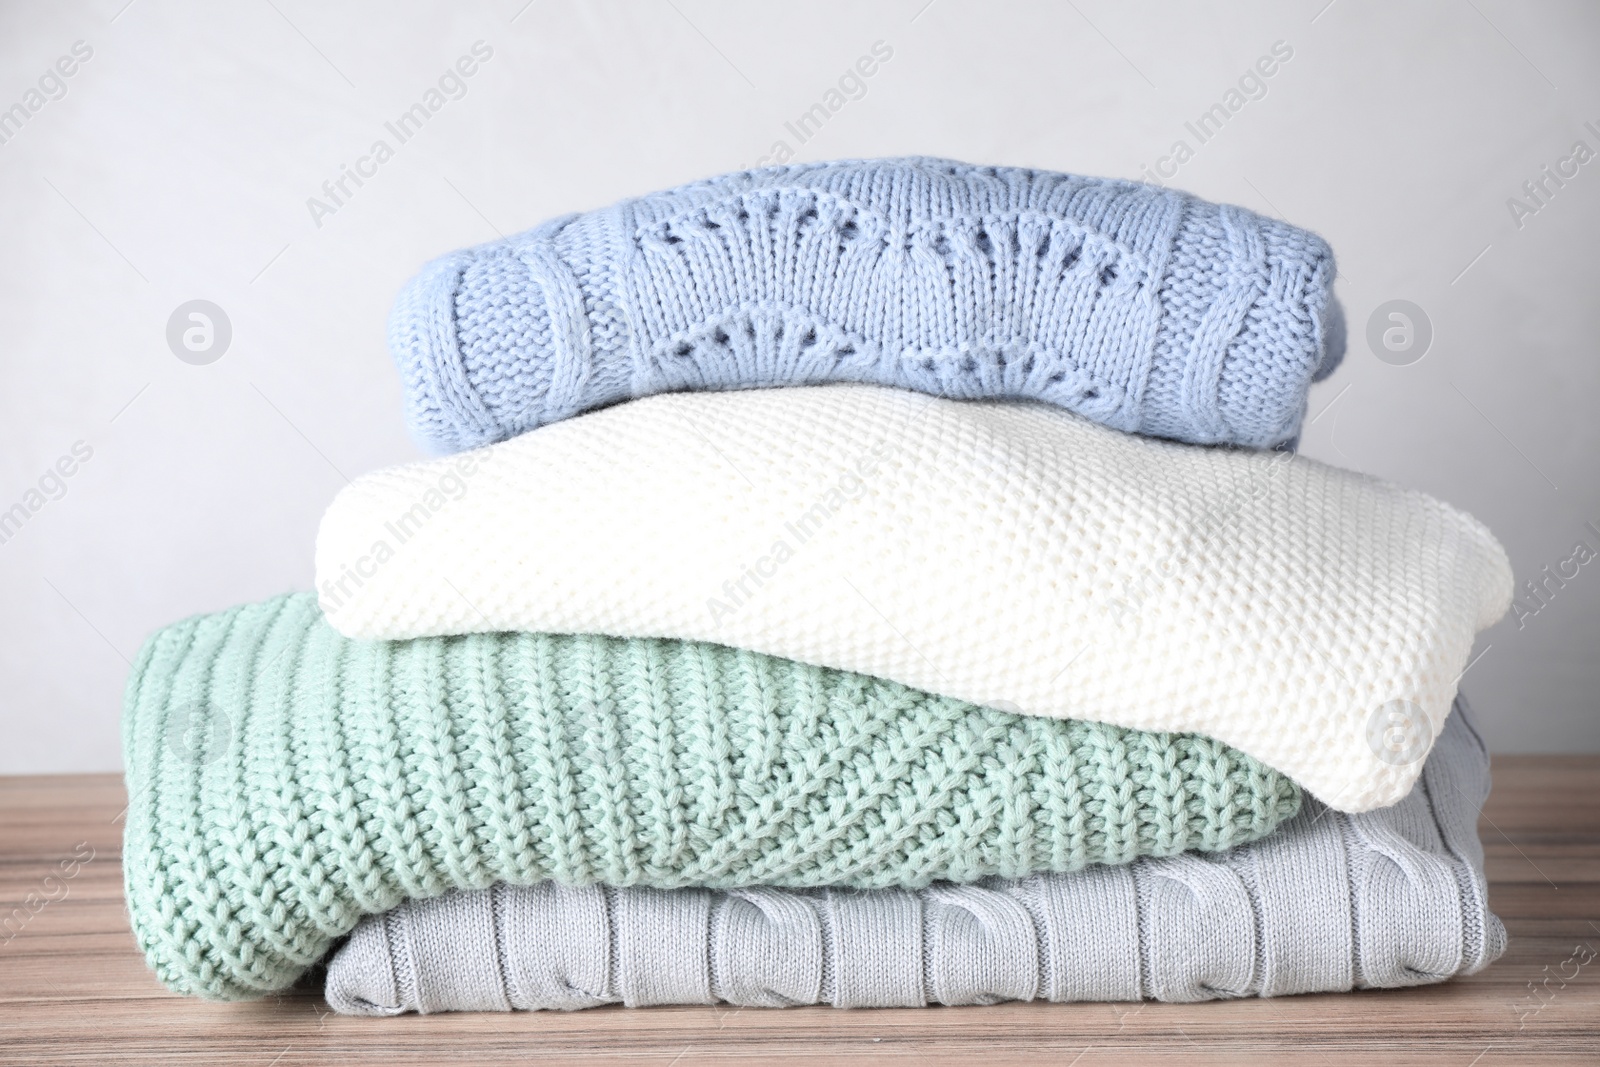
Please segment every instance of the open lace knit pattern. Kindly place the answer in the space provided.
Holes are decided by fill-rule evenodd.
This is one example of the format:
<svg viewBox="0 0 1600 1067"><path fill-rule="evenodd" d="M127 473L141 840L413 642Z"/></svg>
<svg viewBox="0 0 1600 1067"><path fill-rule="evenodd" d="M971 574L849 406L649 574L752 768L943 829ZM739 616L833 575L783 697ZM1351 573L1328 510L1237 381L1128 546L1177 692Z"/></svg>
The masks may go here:
<svg viewBox="0 0 1600 1067"><path fill-rule="evenodd" d="M236 1000L286 988L362 918L412 899L502 882L659 887L892 887L1076 869L1192 850L1215 851L1261 838L1298 810L1301 792L1287 779L1214 740L1004 714L879 681L706 644L521 633L384 642L347 641L328 626L310 595L298 594L188 620L159 631L143 648L129 681L124 730L129 800L124 858L131 924L157 975L175 991Z"/></svg>
<svg viewBox="0 0 1600 1067"><path fill-rule="evenodd" d="M1113 427L1193 442L1272 446L1297 435L1309 384L1330 372L1344 351L1343 319L1330 291L1336 269L1328 245L1312 233L1245 211L1154 186L1035 170L911 158L786 166L730 174L550 222L505 241L452 253L428 265L401 293L390 318L389 343L404 380L408 421L420 442L441 453L476 447L616 401L667 391L853 382L889 385L959 398L1025 397L1057 404Z"/></svg>

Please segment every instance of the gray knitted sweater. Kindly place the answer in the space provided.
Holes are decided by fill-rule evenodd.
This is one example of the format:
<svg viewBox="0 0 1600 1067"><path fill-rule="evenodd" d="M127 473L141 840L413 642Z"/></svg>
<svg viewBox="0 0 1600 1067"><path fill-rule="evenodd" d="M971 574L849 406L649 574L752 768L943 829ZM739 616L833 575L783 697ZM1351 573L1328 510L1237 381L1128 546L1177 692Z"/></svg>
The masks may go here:
<svg viewBox="0 0 1600 1067"><path fill-rule="evenodd" d="M1460 699L1412 794L1391 808L1355 815L1339 814L1310 799L1299 815L1265 840L1218 854L1190 853L1117 867L919 890L674 890L500 886L410 902L364 921L330 960L326 997L338 1012L377 1015L411 1011L569 1009L619 1002L629 1005L708 1003L771 1006L825 1003L843 1007L989 1003L1014 999L1187 1001L1424 984L1479 970L1504 952L1505 930L1489 910L1476 819L1489 785L1487 752Z"/></svg>

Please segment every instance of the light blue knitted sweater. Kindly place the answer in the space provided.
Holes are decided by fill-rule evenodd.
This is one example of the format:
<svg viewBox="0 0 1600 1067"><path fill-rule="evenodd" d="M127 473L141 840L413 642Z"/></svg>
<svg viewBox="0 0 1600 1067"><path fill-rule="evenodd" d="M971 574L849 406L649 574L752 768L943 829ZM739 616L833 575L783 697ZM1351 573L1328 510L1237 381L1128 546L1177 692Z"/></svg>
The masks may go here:
<svg viewBox="0 0 1600 1067"><path fill-rule="evenodd" d="M480 446L607 404L663 391L744 388L850 381L896 386L959 398L1022 397L1048 401L1119 429L1188 441L1270 447L1296 437L1310 382L1332 370L1343 351L1343 322L1330 290L1335 271L1330 248L1314 234L1246 211L1135 182L911 158L785 166L730 174L550 222L505 241L457 252L432 262L402 291L389 322L390 346L404 378L408 420L419 442L439 453Z"/></svg>

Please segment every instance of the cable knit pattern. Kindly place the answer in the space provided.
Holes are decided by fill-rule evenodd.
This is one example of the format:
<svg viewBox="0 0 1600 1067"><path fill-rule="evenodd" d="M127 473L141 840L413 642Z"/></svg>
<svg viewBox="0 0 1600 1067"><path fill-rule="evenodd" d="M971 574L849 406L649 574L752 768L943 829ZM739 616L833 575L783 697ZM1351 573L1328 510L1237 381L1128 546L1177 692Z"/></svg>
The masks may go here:
<svg viewBox="0 0 1600 1067"><path fill-rule="evenodd" d="M1130 865L970 885L865 891L751 889L727 891L500 886L406 904L363 921L329 961L325 996L335 1010L351 1014L584 1008L604 1004L728 1003L772 1007L822 1003L842 1007L989 1004L1007 1000L1089 1001L1150 999L1176 1002L1413 986L1478 972L1504 952L1506 931L1489 907L1475 816L1488 790L1488 753L1458 706L1413 793L1395 807L1357 816L1331 813L1314 800L1269 838L1216 855L1143 859Z"/></svg>
<svg viewBox="0 0 1600 1067"><path fill-rule="evenodd" d="M234 1000L286 988L362 918L412 899L502 882L661 887L910 886L1131 862L1141 856L1226 848L1262 837L1299 808L1300 791L1287 779L1214 740L1004 714L875 680L706 644L523 633L387 642L350 642L327 625L311 596L300 593L174 624L147 641L130 676L124 725L129 798L123 865L133 928L159 978L176 991Z"/></svg>
<svg viewBox="0 0 1600 1067"><path fill-rule="evenodd" d="M970 702L1040 715L1211 735L1278 769L1338 810L1368 811L1406 795L1443 724L1476 635L1508 610L1513 581L1506 553L1478 521L1426 495L1289 454L1202 448L1123 434L1042 404L954 401L868 385L655 396L557 424L471 454L368 474L342 490L323 519L317 549L318 588L331 623L349 636L391 638L503 629L705 640L883 678ZM1397 758L1381 738L1413 730L1416 749Z"/></svg>
<svg viewBox="0 0 1600 1067"><path fill-rule="evenodd" d="M1137 183L921 158L785 166L731 174L556 220L505 241L451 254L427 266L401 293L390 318L389 343L404 380L408 422L423 445L444 453L479 446L616 401L667 391L857 382L890 385L958 398L1023 397L1059 405L1119 429L1199 442L1271 447L1296 437L1311 381L1330 372L1343 353L1343 322L1330 291L1335 272L1331 251L1316 235L1244 210Z"/></svg>

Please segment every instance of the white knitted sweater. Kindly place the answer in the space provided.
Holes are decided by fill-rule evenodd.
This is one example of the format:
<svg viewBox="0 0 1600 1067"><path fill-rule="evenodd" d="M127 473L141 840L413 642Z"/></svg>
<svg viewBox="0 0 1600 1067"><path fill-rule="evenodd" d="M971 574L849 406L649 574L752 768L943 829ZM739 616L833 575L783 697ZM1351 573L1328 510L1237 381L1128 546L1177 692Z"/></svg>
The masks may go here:
<svg viewBox="0 0 1600 1067"><path fill-rule="evenodd" d="M957 402L876 386L843 385L763 391L665 394L564 421L479 451L365 475L340 493L323 519L317 547L317 587L330 622L348 636L386 639L504 629L701 639L872 675L1005 710L1213 736L1288 774L1333 808L1354 813L1390 804L1407 794L1448 711L1476 633L1508 610L1513 578L1503 549L1477 520L1424 494L1291 455L1197 447L1131 436L1031 402Z"/></svg>

